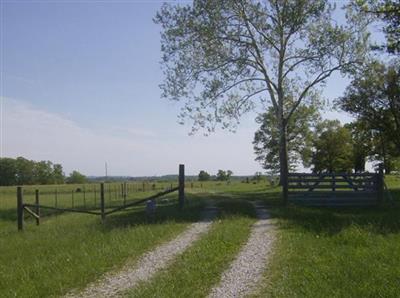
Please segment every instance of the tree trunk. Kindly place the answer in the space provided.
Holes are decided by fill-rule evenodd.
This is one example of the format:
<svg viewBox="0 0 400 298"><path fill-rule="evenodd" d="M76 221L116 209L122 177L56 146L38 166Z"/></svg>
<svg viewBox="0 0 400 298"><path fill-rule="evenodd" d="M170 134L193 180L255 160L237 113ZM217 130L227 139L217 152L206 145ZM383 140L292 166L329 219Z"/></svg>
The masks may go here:
<svg viewBox="0 0 400 298"><path fill-rule="evenodd" d="M282 120L281 119L280 128L280 180L282 188L283 194L283 203L286 205L288 201L288 163L287 144L286 131L286 127Z"/></svg>

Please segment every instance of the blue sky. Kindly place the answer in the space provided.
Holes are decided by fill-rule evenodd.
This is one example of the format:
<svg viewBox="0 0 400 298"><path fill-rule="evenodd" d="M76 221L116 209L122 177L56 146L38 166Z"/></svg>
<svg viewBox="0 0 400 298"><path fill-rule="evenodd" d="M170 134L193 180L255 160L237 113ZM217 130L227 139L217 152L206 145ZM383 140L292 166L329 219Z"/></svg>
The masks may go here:
<svg viewBox="0 0 400 298"><path fill-rule="evenodd" d="M159 85L163 78L159 63L161 58L160 45L160 28L151 21L162 2L153 1L3 1L1 22L2 42L1 48L2 54L2 139L1 146L2 156L14 157L19 156L37 160L49 160L63 164L66 174L75 168L88 175L104 175L104 161L108 162L110 175L156 175L176 173L179 163L185 163L189 174L196 174L202 169L214 173L219 169L230 169L236 174L252 174L263 169L255 162L251 142L256 126L253 113L244 118L236 134L220 131L208 137L202 135L188 136L190 126L182 126L177 123L178 105L160 98ZM340 96L348 81L336 75L329 82L323 95L330 99ZM346 115L329 112L325 117L349 120Z"/></svg>

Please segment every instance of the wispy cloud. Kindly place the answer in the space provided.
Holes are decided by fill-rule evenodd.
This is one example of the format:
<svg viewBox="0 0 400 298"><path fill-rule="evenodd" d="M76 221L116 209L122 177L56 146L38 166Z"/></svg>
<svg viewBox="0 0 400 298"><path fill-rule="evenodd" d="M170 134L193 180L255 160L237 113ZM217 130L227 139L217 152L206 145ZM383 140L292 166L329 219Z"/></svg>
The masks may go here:
<svg viewBox="0 0 400 298"><path fill-rule="evenodd" d="M3 142L4 155L11 157L22 156L37 160L49 160L63 164L67 173L75 169L81 170L86 174L102 175L104 171L104 164L107 160L110 175L157 175L177 172L177 164L186 163L189 173L197 173L201 168L214 172L219 168L230 169L237 173L251 173L260 169L253 159L251 145L252 131L243 131L237 135L217 134L207 138L203 137L188 137L185 128L177 129L176 134L171 140L158 137L159 132L154 132L146 128L112 127L108 129L88 129L62 115L41 110L29 104L15 99L5 98L3 118L4 135Z"/></svg>
<svg viewBox="0 0 400 298"><path fill-rule="evenodd" d="M145 129L141 129L128 127L117 126L113 126L107 129L107 130L110 134L126 137L138 137L153 138L157 137L157 133L153 131Z"/></svg>

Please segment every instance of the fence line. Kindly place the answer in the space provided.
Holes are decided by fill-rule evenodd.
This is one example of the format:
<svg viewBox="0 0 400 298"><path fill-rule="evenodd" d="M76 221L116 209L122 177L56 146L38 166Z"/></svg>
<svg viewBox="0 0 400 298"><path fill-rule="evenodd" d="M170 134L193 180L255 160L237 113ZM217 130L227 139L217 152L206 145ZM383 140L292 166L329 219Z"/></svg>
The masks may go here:
<svg viewBox="0 0 400 298"><path fill-rule="evenodd" d="M179 165L178 187L173 188L171 183L171 188L133 202L127 202L128 189L126 182L121 184L121 188L114 186L114 200L118 202L118 198L122 198L122 205L118 206L112 206L111 202L112 200L111 191L112 185L109 185L108 190L108 199L110 204L107 207L105 202L107 188L106 190L104 182L100 184L100 206L97 206L97 196L96 187L94 187L94 208L87 208L86 199L86 188L83 186L83 193L81 190L83 202L83 208L79 208L79 204L75 207L75 199L79 199L73 194L77 191L71 191L71 208L63 206L59 206L58 197L60 193L56 190L54 193L55 197L54 206L50 206L41 204L40 199L41 194L37 188L35 191L35 203L33 204L24 202L23 188L20 186L17 187L17 226L19 231L23 230L24 222L24 211L35 218L38 226L40 223L41 213L41 209L56 210L62 212L69 212L84 213L94 215L100 215L103 223L107 215L141 204L150 200L154 200L167 194L178 191L178 205L181 210L184 206L185 197L184 193L185 185L185 174L184 165ZM156 190L155 183L152 184L151 190ZM145 184L143 181L143 193L145 190ZM106 211L106 208L111 210Z"/></svg>

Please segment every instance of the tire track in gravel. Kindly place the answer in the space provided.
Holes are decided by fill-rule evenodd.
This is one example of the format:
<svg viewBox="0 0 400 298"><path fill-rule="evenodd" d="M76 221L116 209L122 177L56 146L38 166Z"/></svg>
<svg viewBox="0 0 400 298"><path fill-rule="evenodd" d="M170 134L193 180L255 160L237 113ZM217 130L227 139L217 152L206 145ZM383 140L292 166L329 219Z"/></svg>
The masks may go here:
<svg viewBox="0 0 400 298"><path fill-rule="evenodd" d="M182 233L172 240L155 248L149 252L145 253L134 265L127 265L117 273L111 274L107 274L99 281L92 283L80 293L71 293L66 295L66 297L117 297L125 291L134 287L141 282L147 281L153 277L158 271L165 268L180 254L181 254L203 235L207 233L211 227L212 221L216 215L217 211L215 207L207 207L201 221L192 224Z"/></svg>
<svg viewBox="0 0 400 298"><path fill-rule="evenodd" d="M213 298L243 297L252 293L257 287L262 278L264 272L267 266L270 253L272 249L272 245L275 239L274 226L271 221L268 211L259 205L255 205L257 216L260 219L253 225L249 239L230 266L222 275L220 283L212 289L208 297Z"/></svg>

